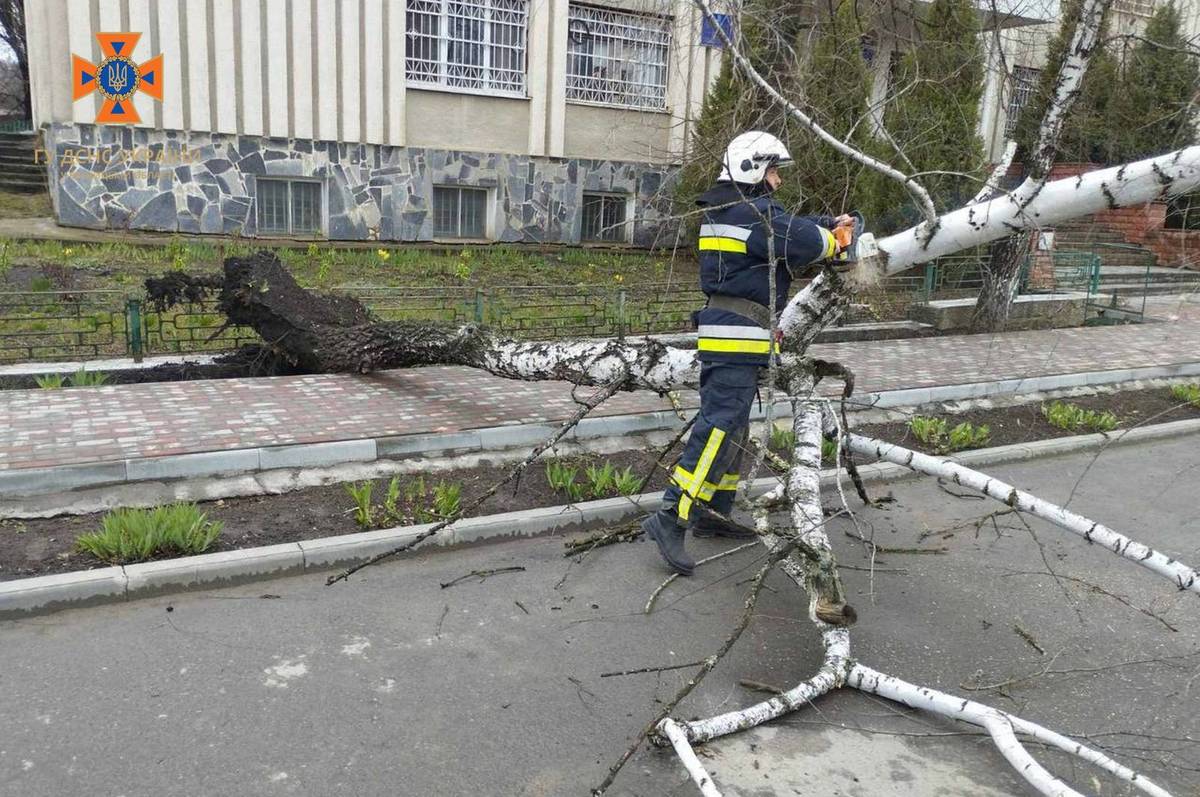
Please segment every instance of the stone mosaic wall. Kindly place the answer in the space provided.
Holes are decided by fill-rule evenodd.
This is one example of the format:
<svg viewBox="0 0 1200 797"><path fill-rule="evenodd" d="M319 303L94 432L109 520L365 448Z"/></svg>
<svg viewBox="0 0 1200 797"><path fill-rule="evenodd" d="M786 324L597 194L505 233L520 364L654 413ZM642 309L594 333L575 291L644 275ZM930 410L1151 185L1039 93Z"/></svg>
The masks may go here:
<svg viewBox="0 0 1200 797"><path fill-rule="evenodd" d="M259 176L319 178L327 184L326 231L329 239L427 241L434 237L430 200L434 184L490 188L494 215L492 239L505 242L578 243L583 192L613 192L634 197L634 244L646 247L673 237L667 194L675 173L671 166L599 160L561 159L400 147L58 123L44 131L57 218L63 226L256 236L255 181Z"/></svg>

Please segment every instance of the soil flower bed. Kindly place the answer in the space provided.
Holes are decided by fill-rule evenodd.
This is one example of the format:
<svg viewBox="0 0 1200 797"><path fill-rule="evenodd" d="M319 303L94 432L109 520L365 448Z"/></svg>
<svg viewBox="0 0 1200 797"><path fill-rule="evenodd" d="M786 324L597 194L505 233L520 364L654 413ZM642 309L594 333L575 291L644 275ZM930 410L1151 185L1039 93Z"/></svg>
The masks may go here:
<svg viewBox="0 0 1200 797"><path fill-rule="evenodd" d="M343 484L337 484L283 494L221 500L199 504L210 520L223 523L224 531L210 550L221 551L355 533L366 529L355 520L355 500ZM92 555L77 551L76 538L100 527L103 514L42 519L0 521L0 581L107 566ZM502 489L469 516L477 516L605 498L621 494L613 484L599 495L592 490L587 471L610 464L616 472L627 468L640 477L651 474L645 492L661 490L666 484L666 468L655 465L659 451L626 451L605 456L581 455L552 461L575 473L576 494L551 486L546 463L535 463L514 486ZM374 529L436 520L435 494L438 487L459 487L461 505L465 506L497 482L507 466L478 467L399 477L392 511L381 511L389 492L390 478L375 479L371 488ZM1173 399L1166 388L1069 399L1083 409L1114 413L1121 429L1200 417L1200 407ZM1038 403L945 415L951 425L965 421L989 427L988 447L1070 436L1076 434L1049 424ZM855 432L931 453L939 453L918 441L906 422L856 427ZM674 454L664 460L669 466Z"/></svg>

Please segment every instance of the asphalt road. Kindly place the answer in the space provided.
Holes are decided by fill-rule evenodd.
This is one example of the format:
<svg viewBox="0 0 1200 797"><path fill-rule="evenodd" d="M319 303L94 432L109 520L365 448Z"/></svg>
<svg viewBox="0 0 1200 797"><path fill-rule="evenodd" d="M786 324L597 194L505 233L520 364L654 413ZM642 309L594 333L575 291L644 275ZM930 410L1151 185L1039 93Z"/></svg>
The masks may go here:
<svg viewBox="0 0 1200 797"><path fill-rule="evenodd" d="M675 583L645 617L640 610L664 574L649 544L628 544L592 552L581 564L561 558L561 540L535 539L438 552L377 566L344 584L326 588L319 574L158 598L0 624L0 795L585 795L690 670L601 678L603 672L700 660L718 645L740 612L746 584L762 555L757 549L705 566L694 578ZM1083 735L1179 795L1200 795L1200 599L1073 536L1032 521L1026 527L1009 515L973 524L1001 505L951 496L929 479L891 486L897 502L859 513L859 525L883 546L946 550L939 554L882 553L868 569L843 572L861 619L852 636L855 654L865 663L901 677L996 704L1063 731ZM1000 756L967 726L956 725L861 694L842 691L765 728L709 744L704 760L727 795L980 795L1031 794ZM1200 438L994 468L998 474L1195 564L1200 559ZM736 648L679 711L685 717L710 715L762 698L737 684L742 678L785 687L812 673L820 652L806 619L807 600L783 577L773 574L754 623ZM649 748L630 761L612 794L694 795L672 753ZM1034 751L1088 794L1130 793L1084 766L1065 765L1056 754ZM830 523L842 564L867 569L871 558L845 534L845 519ZM439 585L476 569L522 566L524 570L442 588ZM693 544L697 555L719 551L723 543ZM1011 682L1003 688L968 691L964 687Z"/></svg>

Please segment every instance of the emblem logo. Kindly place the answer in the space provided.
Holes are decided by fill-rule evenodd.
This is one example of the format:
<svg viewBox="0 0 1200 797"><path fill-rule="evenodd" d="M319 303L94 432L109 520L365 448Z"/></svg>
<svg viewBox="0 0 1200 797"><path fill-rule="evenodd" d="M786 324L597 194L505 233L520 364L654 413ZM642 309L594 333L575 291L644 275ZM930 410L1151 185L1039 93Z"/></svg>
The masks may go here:
<svg viewBox="0 0 1200 797"><path fill-rule="evenodd" d="M163 55L159 54L139 65L131 56L141 37L141 33L97 33L96 37L104 57L98 65L77 55L73 55L73 99L77 101L97 91L104 99L95 120L97 124L135 124L141 121L132 99L139 92L161 102L163 98Z"/></svg>

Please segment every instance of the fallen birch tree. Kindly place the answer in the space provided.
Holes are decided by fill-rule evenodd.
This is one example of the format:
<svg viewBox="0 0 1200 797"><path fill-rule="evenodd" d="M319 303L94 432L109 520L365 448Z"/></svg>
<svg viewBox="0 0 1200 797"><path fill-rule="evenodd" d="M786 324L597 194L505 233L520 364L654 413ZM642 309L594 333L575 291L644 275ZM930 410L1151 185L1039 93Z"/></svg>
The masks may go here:
<svg viewBox="0 0 1200 797"><path fill-rule="evenodd" d="M1048 183L1039 173L1010 193L981 192L977 201L937 217L919 182L825 134L820 137L858 161L904 183L926 216L920 224L897 234L860 242L856 270L844 276L826 268L794 296L777 321L785 343L776 383L792 398L795 446L785 482L752 505L755 527L775 564L809 596L809 615L825 649L824 663L812 677L766 701L715 717L687 723L668 715L720 656L716 654L640 736L674 749L703 795L721 793L691 746L778 718L837 688L858 689L985 729L1003 755L1039 794L1074 795L1079 793L1038 764L1018 738L1023 736L1070 753L1147 793L1161 797L1168 792L1102 753L1014 715L874 670L852 658L850 628L856 616L843 592L832 547L825 531L819 479L821 442L824 437L842 438L844 450L870 455L954 481L1070 531L1168 579L1175 589L1200 593L1197 571L1123 534L980 473L887 443L851 435L813 392L819 375L805 353L819 331L837 321L857 288L935 258L1104 209L1139 204L1192 191L1200 185L1200 147L1191 147L1134 163ZM556 435L556 439L608 396L620 390L647 390L664 393L698 385L700 368L696 351L656 341L519 341L475 325L449 327L407 322L378 322L359 302L344 296L317 295L301 288L270 252L247 258L230 258L218 278L174 274L147 282L148 295L160 307L215 294L229 324L253 327L273 354L306 371L364 373L380 369L439 364L468 366L516 380L557 380L602 388ZM603 794L636 749L635 743L594 791ZM1063 86L1076 85L1087 63L1086 51L1062 67L1076 72ZM732 58L768 89L732 40L725 39ZM1077 27L1076 37L1094 37L1100 14L1092 13ZM810 118L778 94L784 110L818 130ZM1044 129L1053 133L1066 109L1059 105ZM774 524L770 510L785 507L787 522ZM745 622L752 616L755 592L747 600ZM1069 105L1071 91L1063 89L1058 100ZM712 15L706 0L695 0L705 14ZM1094 12L1104 0L1083 4ZM549 441L521 464L527 466ZM453 524L451 517L429 535Z"/></svg>

